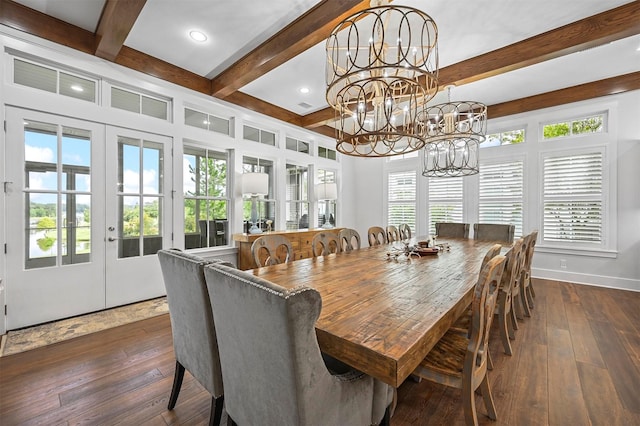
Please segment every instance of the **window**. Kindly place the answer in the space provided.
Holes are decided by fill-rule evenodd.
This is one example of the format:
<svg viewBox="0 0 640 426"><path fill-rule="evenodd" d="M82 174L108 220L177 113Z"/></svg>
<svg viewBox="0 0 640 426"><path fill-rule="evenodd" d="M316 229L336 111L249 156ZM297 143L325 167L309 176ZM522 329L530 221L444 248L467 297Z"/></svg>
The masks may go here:
<svg viewBox="0 0 640 426"><path fill-rule="evenodd" d="M231 120L221 118L201 112L187 108L185 108L184 113L185 125L187 125L227 135L230 135L231 124Z"/></svg>
<svg viewBox="0 0 640 426"><path fill-rule="evenodd" d="M298 229L309 228L309 213L308 190L308 171L307 167L288 164L286 166L286 201L285 205L286 229Z"/></svg>
<svg viewBox="0 0 640 426"><path fill-rule="evenodd" d="M549 139L586 134L603 132L604 128L604 114L599 114L579 119L543 125L543 139Z"/></svg>
<svg viewBox="0 0 640 426"><path fill-rule="evenodd" d="M417 175L415 171L403 171L399 172L390 172L388 176L388 201L387 224L398 227L401 223L407 223L414 233L416 229L416 213Z"/></svg>
<svg viewBox="0 0 640 426"><path fill-rule="evenodd" d="M228 213L229 200L227 191L228 181L228 157L226 153L213 151L201 148L185 146L183 158L184 223L185 249L201 248L228 245L229 232Z"/></svg>
<svg viewBox="0 0 640 426"><path fill-rule="evenodd" d="M518 238L523 235L523 199L524 165L523 161L513 161L507 162L481 165L479 175L479 223L511 224L515 225L515 236Z"/></svg>
<svg viewBox="0 0 640 426"><path fill-rule="evenodd" d="M167 101L151 97L130 91L115 87L111 87L111 106L120 109L164 120L168 120L168 103Z"/></svg>
<svg viewBox="0 0 640 426"><path fill-rule="evenodd" d="M487 135L485 140L480 145L481 149L482 148L505 145L510 145L523 143L525 140L525 128L514 130L501 132Z"/></svg>
<svg viewBox="0 0 640 426"><path fill-rule="evenodd" d="M275 179L274 174L274 161L244 156L243 159L243 173L265 173L269 175L269 191L268 195L257 199L258 222L257 226L266 231L270 225L272 230L279 229L276 225L276 204L274 186ZM248 232L250 226L251 208L252 202L251 198L243 194L243 208L244 232Z"/></svg>
<svg viewBox="0 0 640 426"><path fill-rule="evenodd" d="M259 129L248 125L243 125L243 139L257 142L272 146L276 146L276 137L275 133Z"/></svg>
<svg viewBox="0 0 640 426"><path fill-rule="evenodd" d="M430 234L435 235L435 222L455 222L459 223L463 222L463 177L448 177L446 178L429 178L429 230Z"/></svg>
<svg viewBox="0 0 640 426"><path fill-rule="evenodd" d="M96 102L96 81L84 78L51 68L18 59L14 59L14 83L42 90L92 102Z"/></svg>
<svg viewBox="0 0 640 426"><path fill-rule="evenodd" d="M550 242L570 242L592 244L603 244L603 218L604 204L603 181L603 151L591 149L581 153L573 153L565 155L549 154L543 156L543 231L542 240Z"/></svg>
<svg viewBox="0 0 640 426"><path fill-rule="evenodd" d="M335 226L335 219L337 216L336 212L337 208L337 200L319 200L318 209L318 225L320 226L324 225L328 217L330 226ZM336 183L336 175L334 171L329 170L319 169L318 172L318 183Z"/></svg>
<svg viewBox="0 0 640 426"><path fill-rule="evenodd" d="M318 147L318 157L323 158L334 160L336 160L336 152L335 150L319 146Z"/></svg>
<svg viewBox="0 0 640 426"><path fill-rule="evenodd" d="M309 154L309 143L289 137L287 137L286 140L286 149L303 153Z"/></svg>

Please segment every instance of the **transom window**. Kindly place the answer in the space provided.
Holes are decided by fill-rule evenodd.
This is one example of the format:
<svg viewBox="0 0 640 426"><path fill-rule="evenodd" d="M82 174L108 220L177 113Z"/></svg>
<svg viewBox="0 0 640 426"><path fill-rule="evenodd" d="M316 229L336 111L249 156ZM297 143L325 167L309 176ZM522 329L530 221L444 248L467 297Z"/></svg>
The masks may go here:
<svg viewBox="0 0 640 426"><path fill-rule="evenodd" d="M227 135L231 135L231 120L222 118L202 112L187 108L185 108L184 113L185 124L191 126Z"/></svg>
<svg viewBox="0 0 640 426"><path fill-rule="evenodd" d="M523 143L525 140L525 128L501 132L500 132L487 135L485 140L480 145L481 149L482 148L505 145L511 145Z"/></svg>
<svg viewBox="0 0 640 426"><path fill-rule="evenodd" d="M603 132L604 130L605 114L599 114L574 120L570 120L543 125L543 139L551 139L586 134Z"/></svg>
<svg viewBox="0 0 640 426"><path fill-rule="evenodd" d="M272 146L276 146L276 133L267 131L259 129L248 125L243 125L243 137L244 139Z"/></svg>
<svg viewBox="0 0 640 426"><path fill-rule="evenodd" d="M286 149L303 153L309 154L310 152L309 147L309 143L304 141L289 137L287 137L286 140Z"/></svg>

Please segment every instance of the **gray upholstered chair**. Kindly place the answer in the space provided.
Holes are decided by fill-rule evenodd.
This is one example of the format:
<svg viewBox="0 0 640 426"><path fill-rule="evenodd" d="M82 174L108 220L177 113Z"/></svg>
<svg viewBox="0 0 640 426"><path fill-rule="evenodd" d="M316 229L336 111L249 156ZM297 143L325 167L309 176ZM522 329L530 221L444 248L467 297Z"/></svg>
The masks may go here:
<svg viewBox="0 0 640 426"><path fill-rule="evenodd" d="M392 225L388 225L386 229L387 237L387 241L391 243L391 242L400 241L400 234L397 227Z"/></svg>
<svg viewBox="0 0 640 426"><path fill-rule="evenodd" d="M176 364L172 389L168 405L169 411L175 407L182 383L185 369L212 395L210 425L219 426L223 407L224 393L216 333L209 296L204 275L204 265L212 263L201 258L175 249L157 251L165 285L172 329L173 341Z"/></svg>
<svg viewBox="0 0 640 426"><path fill-rule="evenodd" d="M359 234L356 230L348 228L344 228L339 232L338 236L341 247L341 251L345 252L349 252L355 249L361 249L361 239Z"/></svg>
<svg viewBox="0 0 640 426"><path fill-rule="evenodd" d="M386 244L388 241L387 236L385 231L382 227L374 226L369 228L367 233L368 237L369 246L372 246Z"/></svg>
<svg viewBox="0 0 640 426"><path fill-rule="evenodd" d="M320 295L315 289L300 287L289 290L248 273L222 265L212 264L205 271L214 317L217 321L217 332L225 391L225 407L232 424L247 425L332 425L371 425L389 421L389 406L393 399L393 388L360 372L350 370L341 374L332 374L325 363L317 341L315 324L320 314L322 302Z"/></svg>
<svg viewBox="0 0 640 426"><path fill-rule="evenodd" d="M256 239L251 246L251 252L255 262L259 267L273 265L293 261L293 251L290 241L285 237L281 235L265 235Z"/></svg>
<svg viewBox="0 0 640 426"><path fill-rule="evenodd" d="M412 237L412 233L411 228L408 224L404 223L400 225L398 229L400 234L400 239L402 240L406 240L411 238Z"/></svg>
<svg viewBox="0 0 640 426"><path fill-rule="evenodd" d="M502 241L510 244L514 242L515 230L515 225L497 224L489 224L477 223L473 225L474 233L474 240L481 240Z"/></svg>
<svg viewBox="0 0 640 426"><path fill-rule="evenodd" d="M468 333L462 333L457 330L448 330L415 370L413 374L419 377L448 386L457 388L462 390L462 398L466 425L478 425L475 401L475 391L479 388L484 400L485 406L491 419L496 420L496 412L491 393L487 371L490 362L488 346L491 325L494 314L498 292L490 289L496 288L500 282L504 267L505 256L497 255L487 262L480 272L478 280L474 290L472 305L472 318Z"/></svg>
<svg viewBox="0 0 640 426"><path fill-rule="evenodd" d="M312 240L312 249L314 257L319 256L323 256L328 255L334 253L339 253L341 248L338 237L335 233L329 232L322 232L315 234Z"/></svg>
<svg viewBox="0 0 640 426"><path fill-rule="evenodd" d="M435 225L436 235L440 238L469 238L469 234L470 224L466 223L439 222L438 222Z"/></svg>

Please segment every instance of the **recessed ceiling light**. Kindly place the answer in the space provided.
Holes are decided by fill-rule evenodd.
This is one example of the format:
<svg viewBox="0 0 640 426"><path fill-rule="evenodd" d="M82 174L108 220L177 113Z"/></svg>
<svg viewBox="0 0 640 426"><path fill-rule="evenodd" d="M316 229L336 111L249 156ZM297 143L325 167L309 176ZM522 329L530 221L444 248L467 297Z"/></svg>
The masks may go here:
<svg viewBox="0 0 640 426"><path fill-rule="evenodd" d="M310 89L307 87L303 87L299 89L300 93L305 94L309 93Z"/></svg>
<svg viewBox="0 0 640 426"><path fill-rule="evenodd" d="M202 32L197 30L192 30L189 32L189 36L194 40L198 42L203 42L207 40L207 36Z"/></svg>
<svg viewBox="0 0 640 426"><path fill-rule="evenodd" d="M78 92L82 92L84 90L82 86L78 85L71 85L70 88L75 91Z"/></svg>

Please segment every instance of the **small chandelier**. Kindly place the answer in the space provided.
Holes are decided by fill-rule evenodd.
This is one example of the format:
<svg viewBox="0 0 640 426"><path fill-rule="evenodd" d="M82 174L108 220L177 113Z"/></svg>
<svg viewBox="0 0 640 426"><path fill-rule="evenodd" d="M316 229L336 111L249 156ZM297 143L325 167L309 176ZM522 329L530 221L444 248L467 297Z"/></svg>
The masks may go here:
<svg viewBox="0 0 640 426"><path fill-rule="evenodd" d="M422 175L428 177L445 177L466 176L479 173L479 145L485 140L487 111L486 105L478 102L468 101L451 102L450 97L451 87L448 86L448 102L426 108L425 115L420 118L425 130L426 142L424 149L424 166Z"/></svg>
<svg viewBox="0 0 640 426"><path fill-rule="evenodd" d="M427 102L437 93L438 63L437 40L437 26L430 16L415 8L389 5L389 0L371 0L371 7L348 17L333 29L326 43L327 62L326 67L326 98L329 105L335 109L337 150L346 155L365 157L379 157L397 155L421 149L425 144L425 130L418 118L424 115Z"/></svg>

